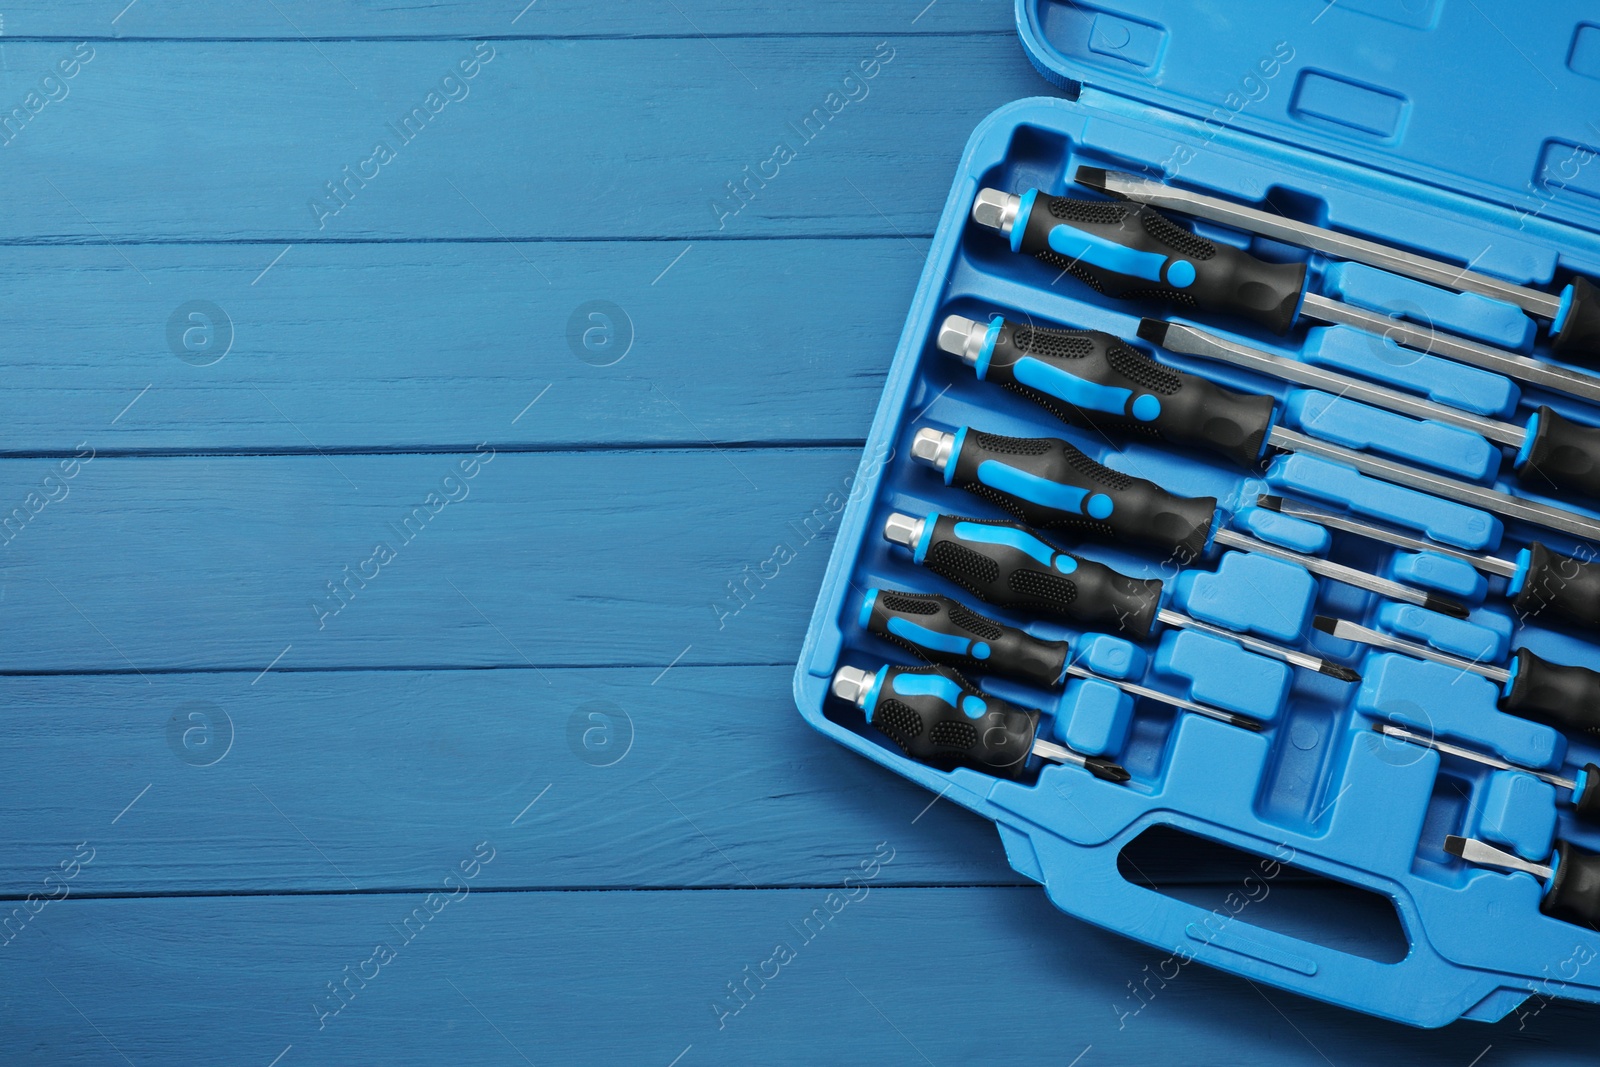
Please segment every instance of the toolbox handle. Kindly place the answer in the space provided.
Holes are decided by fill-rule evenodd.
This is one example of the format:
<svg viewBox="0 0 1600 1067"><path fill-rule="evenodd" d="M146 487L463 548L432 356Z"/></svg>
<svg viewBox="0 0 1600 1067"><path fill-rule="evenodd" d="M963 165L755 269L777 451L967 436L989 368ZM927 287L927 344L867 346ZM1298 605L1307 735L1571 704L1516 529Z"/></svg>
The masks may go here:
<svg viewBox="0 0 1600 1067"><path fill-rule="evenodd" d="M1252 924L1249 904L1230 915L1225 907L1213 911L1126 880L1117 867L1122 848L1142 833L1160 824L1234 848L1239 842L1196 833L1193 824L1140 821L1113 840L1088 848L1047 832L1026 832L1051 902L1068 913L1167 952L1159 962L1129 976L1128 988L1143 993L1121 1008L1132 1012L1148 1001L1156 983L1173 982L1193 962L1373 1014L1424 1027L1439 1027L1454 1021L1499 989L1505 977L1468 971L1450 962L1415 932L1420 922L1408 899L1384 894L1396 906L1410 947L1404 959L1386 963ZM1333 875L1305 856L1296 856L1292 866L1331 879ZM1255 853L1270 861L1271 844L1256 841ZM1286 868L1292 865L1280 855L1276 859Z"/></svg>

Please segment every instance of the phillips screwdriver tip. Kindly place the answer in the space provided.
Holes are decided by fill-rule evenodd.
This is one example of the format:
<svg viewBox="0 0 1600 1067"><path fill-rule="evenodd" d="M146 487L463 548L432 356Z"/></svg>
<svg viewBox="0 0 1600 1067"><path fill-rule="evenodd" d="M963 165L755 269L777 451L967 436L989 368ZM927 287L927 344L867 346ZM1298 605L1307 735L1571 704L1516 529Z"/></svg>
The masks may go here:
<svg viewBox="0 0 1600 1067"><path fill-rule="evenodd" d="M1261 722L1243 715L1231 714L1226 721L1232 725L1253 732L1260 732L1265 728Z"/></svg>
<svg viewBox="0 0 1600 1067"><path fill-rule="evenodd" d="M1084 760L1084 767L1097 778L1116 783L1124 783L1130 780L1131 775L1122 765L1100 757L1089 757Z"/></svg>
<svg viewBox="0 0 1600 1067"><path fill-rule="evenodd" d="M1169 323L1163 320L1148 318L1142 318L1137 329L1137 336L1155 345L1160 346L1164 345L1169 326Z"/></svg>
<svg viewBox="0 0 1600 1067"><path fill-rule="evenodd" d="M1074 183L1106 193L1107 170L1101 167L1079 166L1074 173Z"/></svg>

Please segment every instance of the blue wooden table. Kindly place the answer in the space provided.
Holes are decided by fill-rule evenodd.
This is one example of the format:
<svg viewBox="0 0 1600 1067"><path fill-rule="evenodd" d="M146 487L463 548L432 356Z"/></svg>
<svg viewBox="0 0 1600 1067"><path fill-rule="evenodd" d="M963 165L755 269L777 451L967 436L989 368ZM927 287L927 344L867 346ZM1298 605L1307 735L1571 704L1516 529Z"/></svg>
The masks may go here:
<svg viewBox="0 0 1600 1067"><path fill-rule="evenodd" d="M791 7L708 0L582 6L556 1L207 4L160 0L39 0L6 7L0 40L0 121L6 373L0 396L0 689L4 710L0 1064L881 1064L1594 1063L1594 1012L1537 997L1505 1024L1415 1033L1197 968L1152 982L1161 954L1068 919L1007 865L992 828L830 744L800 722L788 682L858 453L961 146L980 117L1009 100L1050 91L1023 58L1004 0L834 1Z"/></svg>

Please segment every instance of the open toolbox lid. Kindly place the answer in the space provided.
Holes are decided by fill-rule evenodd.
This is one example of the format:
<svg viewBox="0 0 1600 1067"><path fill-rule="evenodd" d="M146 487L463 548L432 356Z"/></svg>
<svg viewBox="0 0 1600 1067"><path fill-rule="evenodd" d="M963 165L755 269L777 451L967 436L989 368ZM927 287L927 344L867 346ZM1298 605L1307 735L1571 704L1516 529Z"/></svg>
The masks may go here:
<svg viewBox="0 0 1600 1067"><path fill-rule="evenodd" d="M1192 0L1127 0L1094 6L1070 0L1016 0L1017 24L1026 55L1045 78L1075 96L1085 89L1188 116L1205 124L1205 133L1227 129L1297 146L1547 219L1600 230L1600 9L1556 0L1526 0L1512 9L1457 0L1275 0L1196 3Z"/></svg>

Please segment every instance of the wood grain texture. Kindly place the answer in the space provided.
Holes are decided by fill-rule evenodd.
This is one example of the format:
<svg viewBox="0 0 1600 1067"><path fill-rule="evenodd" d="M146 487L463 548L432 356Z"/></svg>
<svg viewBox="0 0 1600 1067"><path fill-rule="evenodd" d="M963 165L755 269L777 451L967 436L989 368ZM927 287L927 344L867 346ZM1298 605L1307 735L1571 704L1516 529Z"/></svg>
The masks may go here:
<svg viewBox="0 0 1600 1067"><path fill-rule="evenodd" d="M498 453L485 464L473 454L237 457L95 458L63 478L61 460L13 460L0 464L0 519L14 524L0 562L0 595L12 617L29 619L0 645L0 669L29 671L219 669L259 672L282 654L282 668L785 663L799 646L861 453L852 449Z"/></svg>
<svg viewBox="0 0 1600 1067"><path fill-rule="evenodd" d="M344 892L429 888L466 843L488 836L507 847L476 885L544 888L831 885L848 876L878 842L892 837L899 854L881 881L896 884L1019 884L991 824L863 761L819 735L794 712L788 667L700 668L273 673L256 681L247 673L0 678L10 766L32 769L0 786L7 818L0 842L0 895L33 893L78 840L92 839L97 855L72 888L82 894Z"/></svg>
<svg viewBox="0 0 1600 1067"><path fill-rule="evenodd" d="M1593 1062L1593 1010L1537 1002L1523 1021L1421 1034L1194 968L1149 993L1162 954L1064 918L1007 866L993 827L828 743L794 713L788 679L832 541L835 517L962 145L986 113L1018 97L1053 93L1022 57L1007 0L760 5L720 0L598 5L451 0L203 5L189 0L34 0L5 9L0 49L0 155L10 210L0 213L7 375L0 406L0 600L9 623L0 654L7 774L0 776L1 1064L501 1064L1237 1064ZM171 320L191 300L215 303L234 334L224 359L174 351ZM573 313L592 300L617 305L635 336L625 357L572 350ZM490 37L495 57L410 139L392 132L471 51ZM813 939L796 930L883 842L894 859ZM796 958L721 1027L711 1005L786 939ZM320 624L312 606L383 540L405 543ZM327 1024L327 984L360 969L380 940L400 950ZM94 852L60 899L29 916L26 901L83 843ZM825 110L881 41L894 51L858 100ZM408 537L393 529L429 497L464 488ZM57 91L41 82L83 40L94 53ZM776 575L729 594L782 543L796 551ZM444 482L482 440L497 453L468 483ZM384 138L395 158L326 199ZM782 141L795 157L731 197ZM459 878L483 841L495 850L463 894ZM632 743L615 764L594 730ZM96 458L63 474L81 442ZM16 120L31 91L53 98Z"/></svg>
<svg viewBox="0 0 1600 1067"><path fill-rule="evenodd" d="M5 389L0 391L1 453L69 451L89 435L100 450L271 451L468 448L485 439L499 446L557 447L652 443L861 441L865 436L928 243L891 238L848 241L615 242L507 244L214 245L11 249L0 264L10 334ZM192 324L180 310L198 299L217 307Z"/></svg>
<svg viewBox="0 0 1600 1067"><path fill-rule="evenodd" d="M1463 1067L1487 1051L1493 1062L1565 1067L1593 1062L1593 1014L1550 1003L1524 1020L1423 1032L1369 1019L1191 965L1139 1002L1131 993L1162 965L1163 955L1055 913L1037 889L889 889L865 882L832 918L812 920L810 941L795 931L816 909L828 914L828 890L577 893L485 893L460 890L404 939L402 923L427 901L423 894L61 901L47 905L3 951L9 977L0 1049L8 1062L83 1065L227 1062L291 1067L311 1063L554 1065L606 1063L705 1064L962 1064L1179 1063L1201 1067L1383 1063ZM727 989L775 958L764 987L752 978L746 1003L720 1027L713 1000L736 1006ZM332 1017L328 985L349 973L370 976ZM509 859L517 845L492 835L461 840L461 861L484 839L497 851L484 872ZM392 950L387 962L368 965L380 943Z"/></svg>
<svg viewBox="0 0 1600 1067"><path fill-rule="evenodd" d="M709 40L293 43L99 42L59 95L14 130L4 148L11 197L30 209L0 216L0 242L261 241L278 245L313 240L664 238L929 234L947 195L953 166L974 125L997 106L1045 89L1012 40L1002 37L850 37ZM5 47L18 104L74 47L62 42L34 42ZM428 100L481 47L494 56L472 78ZM405 139L394 129L416 108L424 108ZM138 181L107 181L104 159ZM726 183L749 181L748 203L734 198ZM857 68L887 58L868 81ZM768 165L781 142L794 157ZM819 108L809 133L797 129ZM336 200L327 183L347 183Z"/></svg>
<svg viewBox="0 0 1600 1067"><path fill-rule="evenodd" d="M821 0L803 5L763 6L732 0L677 0L668 4L576 5L524 0L485 3L474 0L395 0L382 4L304 0L274 0L273 4L216 6L195 0L173 3L107 3L96 0L30 1L7 10L7 37L115 35L125 37L271 39L314 37L539 36L572 37L617 36L824 35L898 30L922 33L1015 34L1013 6L1008 0L896 0L890 4L860 0Z"/></svg>

